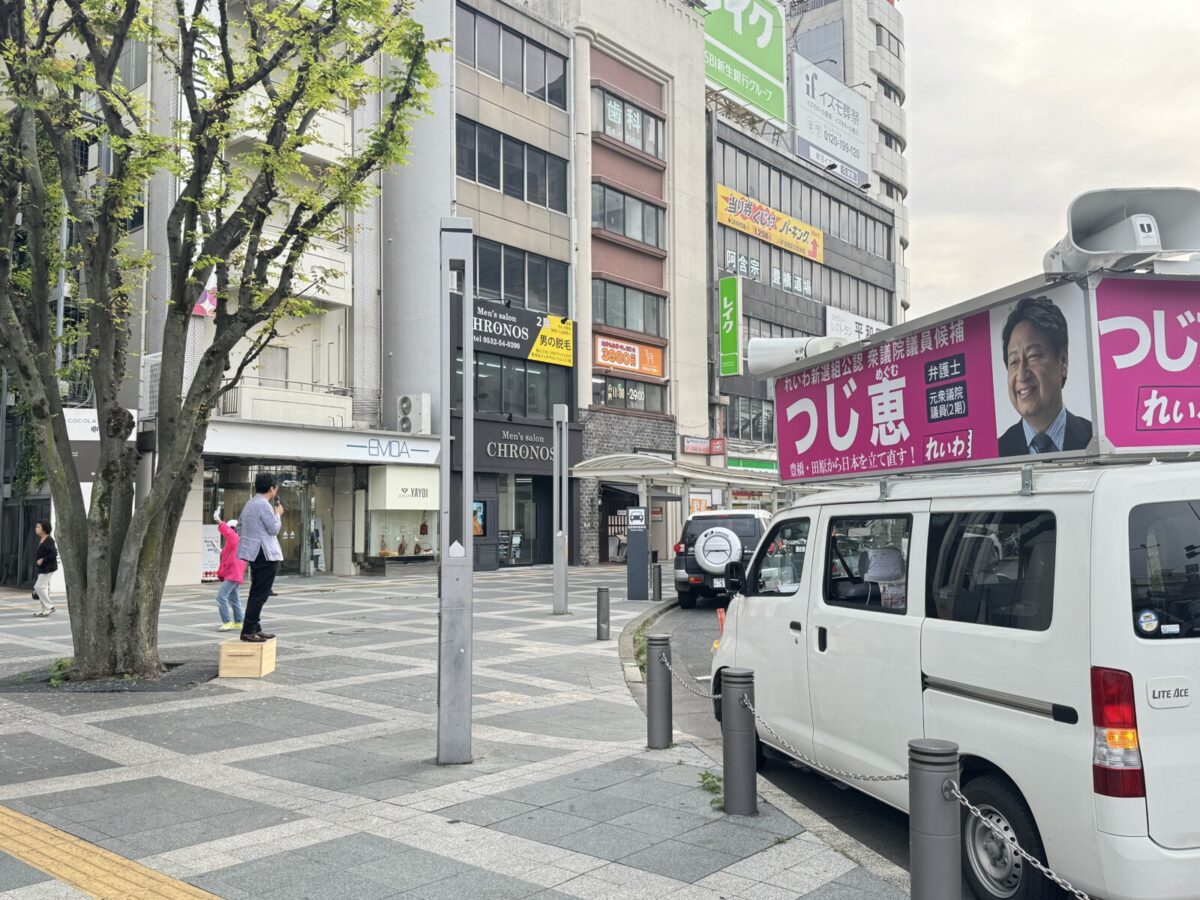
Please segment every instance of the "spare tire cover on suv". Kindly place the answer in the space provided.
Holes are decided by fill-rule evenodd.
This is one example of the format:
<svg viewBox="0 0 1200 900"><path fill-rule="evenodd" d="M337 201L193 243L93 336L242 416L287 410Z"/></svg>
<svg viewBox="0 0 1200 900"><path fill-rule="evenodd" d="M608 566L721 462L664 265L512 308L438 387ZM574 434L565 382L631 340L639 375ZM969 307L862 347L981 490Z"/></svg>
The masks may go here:
<svg viewBox="0 0 1200 900"><path fill-rule="evenodd" d="M740 538L728 527L717 526L706 529L698 536L694 544L694 558L705 571L715 575L723 575L728 562L741 560L743 550Z"/></svg>

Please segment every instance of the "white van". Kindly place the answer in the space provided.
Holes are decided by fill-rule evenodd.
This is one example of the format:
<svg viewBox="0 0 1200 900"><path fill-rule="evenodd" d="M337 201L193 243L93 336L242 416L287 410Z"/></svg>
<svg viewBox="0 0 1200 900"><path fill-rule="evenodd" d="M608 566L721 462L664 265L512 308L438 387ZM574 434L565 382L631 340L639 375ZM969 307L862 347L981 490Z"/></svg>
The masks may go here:
<svg viewBox="0 0 1200 900"><path fill-rule="evenodd" d="M963 791L994 823L1077 887L1107 900L1194 900L1200 896L1200 702L1193 702L1200 683L1200 462L995 469L985 474L916 475L816 494L774 518L747 568L732 564L726 576L739 583L714 660L713 686L719 692L723 669L734 666L754 669L757 711L798 751L835 768L866 774L904 773L911 737L951 739L961 747ZM978 898L1057 897L1054 885L963 814L963 871ZM908 806L907 782L847 782L904 811ZM786 749L760 726L758 739L781 753Z"/></svg>

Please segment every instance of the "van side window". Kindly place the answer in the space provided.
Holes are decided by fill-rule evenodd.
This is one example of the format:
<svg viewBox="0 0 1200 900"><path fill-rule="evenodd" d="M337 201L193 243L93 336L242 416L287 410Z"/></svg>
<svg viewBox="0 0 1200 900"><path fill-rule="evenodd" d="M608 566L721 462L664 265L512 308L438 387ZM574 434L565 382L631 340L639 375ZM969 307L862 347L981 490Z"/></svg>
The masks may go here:
<svg viewBox="0 0 1200 900"><path fill-rule="evenodd" d="M1056 518L1049 511L990 511L984 512L938 513L931 514L927 569L928 589L925 609L928 618L1035 631L1047 630L1052 620L1056 538Z"/></svg>
<svg viewBox="0 0 1200 900"><path fill-rule="evenodd" d="M832 605L859 607L875 611L902 614L907 610L907 568L912 521L912 517L905 515L852 518L834 518L830 524L825 572L825 601Z"/></svg>
<svg viewBox="0 0 1200 900"><path fill-rule="evenodd" d="M1129 521L1129 549L1133 626L1138 637L1148 639L1200 638L1200 501L1176 501L1138 505L1132 509Z"/></svg>
<svg viewBox="0 0 1200 900"><path fill-rule="evenodd" d="M802 574L809 533L809 519L798 519L779 523L762 544L763 550L756 560L747 582L753 595L794 595L798 589Z"/></svg>

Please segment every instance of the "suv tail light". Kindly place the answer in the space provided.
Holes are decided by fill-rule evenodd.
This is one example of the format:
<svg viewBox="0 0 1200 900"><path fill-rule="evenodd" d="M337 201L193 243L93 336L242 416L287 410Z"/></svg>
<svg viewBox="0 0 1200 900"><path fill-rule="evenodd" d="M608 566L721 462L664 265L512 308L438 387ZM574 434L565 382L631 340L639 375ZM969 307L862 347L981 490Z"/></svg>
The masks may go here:
<svg viewBox="0 0 1200 900"><path fill-rule="evenodd" d="M1136 719L1134 685L1131 674L1120 670L1091 667L1091 686L1094 730L1093 773L1094 793L1106 796L1125 798L1145 797L1145 786Z"/></svg>
<svg viewBox="0 0 1200 900"><path fill-rule="evenodd" d="M674 544L673 552L676 554L683 554L686 548L684 542Z"/></svg>

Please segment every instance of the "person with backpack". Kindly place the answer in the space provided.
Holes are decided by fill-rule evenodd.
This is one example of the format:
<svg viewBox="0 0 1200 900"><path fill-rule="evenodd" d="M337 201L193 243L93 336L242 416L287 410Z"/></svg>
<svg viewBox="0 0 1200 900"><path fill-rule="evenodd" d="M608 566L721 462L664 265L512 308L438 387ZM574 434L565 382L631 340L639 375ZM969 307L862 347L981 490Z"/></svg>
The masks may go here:
<svg viewBox="0 0 1200 900"><path fill-rule="evenodd" d="M33 595L40 603L40 610L34 613L34 617L47 617L57 610L50 602L49 590L52 573L58 570L58 553L55 541L52 536L52 525L47 520L38 520L35 524L35 533L39 539L36 556L37 575Z"/></svg>
<svg viewBox="0 0 1200 900"><path fill-rule="evenodd" d="M222 520L220 508L213 513L223 540L219 567L217 573L220 584L217 596L218 607L222 622L218 630L227 631L241 629L243 622L243 613L237 590L244 581L246 562L238 558L238 551L240 539L238 530L239 523L237 519L232 519L227 522Z"/></svg>

